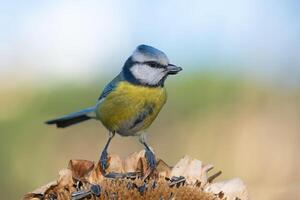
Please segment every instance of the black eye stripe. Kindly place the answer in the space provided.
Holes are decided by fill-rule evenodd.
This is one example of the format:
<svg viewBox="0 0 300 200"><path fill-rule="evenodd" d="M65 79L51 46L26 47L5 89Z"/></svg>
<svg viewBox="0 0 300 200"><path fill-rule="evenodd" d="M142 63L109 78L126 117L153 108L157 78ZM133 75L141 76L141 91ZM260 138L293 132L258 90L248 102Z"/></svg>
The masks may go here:
<svg viewBox="0 0 300 200"><path fill-rule="evenodd" d="M150 66L154 68L166 68L167 66L161 64L153 61L149 61L145 62L132 62L135 64L145 64Z"/></svg>
<svg viewBox="0 0 300 200"><path fill-rule="evenodd" d="M165 66L155 62L150 61L148 62L144 62L144 63L149 65L154 68L165 68Z"/></svg>

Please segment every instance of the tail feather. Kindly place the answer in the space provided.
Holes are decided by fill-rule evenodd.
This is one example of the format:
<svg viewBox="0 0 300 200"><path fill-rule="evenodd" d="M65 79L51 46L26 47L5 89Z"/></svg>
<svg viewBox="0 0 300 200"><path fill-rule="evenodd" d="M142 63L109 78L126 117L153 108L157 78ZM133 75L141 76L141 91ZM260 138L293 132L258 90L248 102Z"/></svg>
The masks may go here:
<svg viewBox="0 0 300 200"><path fill-rule="evenodd" d="M93 107L89 108L82 110L78 112L72 113L68 115L55 119L45 122L46 124L51 125L55 124L58 128L63 128L82 122L88 120L92 118L91 115L94 111L95 109L96 108Z"/></svg>

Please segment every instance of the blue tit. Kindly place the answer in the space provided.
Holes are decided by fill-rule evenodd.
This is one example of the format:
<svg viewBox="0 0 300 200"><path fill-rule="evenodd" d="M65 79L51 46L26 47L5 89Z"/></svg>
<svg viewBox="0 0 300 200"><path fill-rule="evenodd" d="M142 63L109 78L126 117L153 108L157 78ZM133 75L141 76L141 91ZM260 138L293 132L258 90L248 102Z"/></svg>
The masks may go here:
<svg viewBox="0 0 300 200"><path fill-rule="evenodd" d="M165 81L168 75L173 75L178 73L182 68L169 63L168 58L165 53L153 47L146 45L139 45L132 54L126 61L121 71L104 89L95 106L54 119L46 122L46 124L54 124L59 128L63 128L86 121L90 119L95 119L101 121L104 126L109 130L110 136L102 152L100 159L100 165L104 171L108 166L107 162L108 156L107 150L111 140L117 132L122 136L140 136L140 141L145 147L146 152L145 155L149 165L152 169L155 168L156 162L154 154L146 143L144 134L145 130L149 127L157 116L167 99L166 90L164 86Z"/></svg>

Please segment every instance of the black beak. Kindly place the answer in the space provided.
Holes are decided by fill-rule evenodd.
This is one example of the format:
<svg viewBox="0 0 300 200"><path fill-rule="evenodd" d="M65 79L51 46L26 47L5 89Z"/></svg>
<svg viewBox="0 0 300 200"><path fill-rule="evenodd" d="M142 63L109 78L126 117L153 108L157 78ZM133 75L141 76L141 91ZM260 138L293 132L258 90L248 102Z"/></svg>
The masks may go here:
<svg viewBox="0 0 300 200"><path fill-rule="evenodd" d="M182 68L172 64L168 64L167 69L169 75L174 75L178 73L178 72L182 70Z"/></svg>

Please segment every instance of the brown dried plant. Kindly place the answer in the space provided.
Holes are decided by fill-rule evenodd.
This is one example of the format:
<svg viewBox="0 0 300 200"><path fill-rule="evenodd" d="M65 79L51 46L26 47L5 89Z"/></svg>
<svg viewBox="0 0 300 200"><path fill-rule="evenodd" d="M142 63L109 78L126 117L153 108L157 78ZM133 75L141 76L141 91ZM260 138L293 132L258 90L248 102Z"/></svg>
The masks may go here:
<svg viewBox="0 0 300 200"><path fill-rule="evenodd" d="M41 199L57 200L104 199L114 200L125 199L151 199L164 200L187 199L210 200L219 200L223 199L230 200L247 200L248 196L246 188L239 178L223 182L213 183L214 179L222 173L220 171L208 177L208 172L214 167L211 165L204 165L201 161L185 156L173 167L168 166L164 161L158 160L157 166L155 170L150 170L144 157L145 151L132 154L123 160L117 155L109 155L109 167L105 170L101 169L100 165L90 161L82 160L70 160L68 168L60 171L58 180L50 183L24 196L22 200L36 200Z"/></svg>

